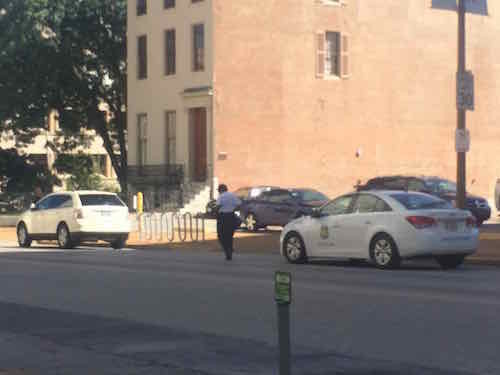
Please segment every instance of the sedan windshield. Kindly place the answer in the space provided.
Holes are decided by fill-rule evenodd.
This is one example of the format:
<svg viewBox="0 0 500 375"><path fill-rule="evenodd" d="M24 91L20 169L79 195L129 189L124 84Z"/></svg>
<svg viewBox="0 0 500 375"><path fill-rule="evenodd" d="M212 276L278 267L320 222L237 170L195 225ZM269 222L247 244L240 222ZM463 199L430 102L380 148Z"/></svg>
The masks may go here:
<svg viewBox="0 0 500 375"><path fill-rule="evenodd" d="M407 210L432 209L449 209L454 207L450 203L444 200L434 197L426 195L418 194L399 193L390 195L390 196L404 206Z"/></svg>
<svg viewBox="0 0 500 375"><path fill-rule="evenodd" d="M437 194L444 194L449 193L456 194L457 190L457 187L455 183L451 181L442 179L431 179L424 182L426 186L432 193Z"/></svg>
<svg viewBox="0 0 500 375"><path fill-rule="evenodd" d="M313 190L294 190L290 193L293 197L305 202L322 201L328 201L328 197L327 197L323 194L317 191Z"/></svg>
<svg viewBox="0 0 500 375"><path fill-rule="evenodd" d="M107 194L80 194L79 196L83 207L84 206L99 206L103 205L118 206L124 206L123 202L115 195Z"/></svg>

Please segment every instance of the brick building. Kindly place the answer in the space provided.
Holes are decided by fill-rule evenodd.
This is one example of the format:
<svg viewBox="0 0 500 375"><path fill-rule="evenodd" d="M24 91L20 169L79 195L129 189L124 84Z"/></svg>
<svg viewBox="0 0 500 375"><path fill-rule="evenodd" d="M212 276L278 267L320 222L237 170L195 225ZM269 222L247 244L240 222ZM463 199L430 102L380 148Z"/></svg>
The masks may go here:
<svg viewBox="0 0 500 375"><path fill-rule="evenodd" d="M454 131L456 126L455 75L457 68L457 13L449 10L433 9L431 0L197 0L129 0L128 19L128 80L129 166L143 171L130 179L132 187L163 187L169 184L168 174L182 170L183 182L212 186L223 180L232 188L255 184L314 187L332 196L350 190L357 181L381 174L431 174L455 179ZM471 134L471 149L467 156L467 189L492 199L494 185L500 173L500 44L495 42L500 30L500 1L489 2L488 15L467 14L467 68L475 73L476 110L467 114L467 124ZM178 169L165 166L177 165Z"/></svg>

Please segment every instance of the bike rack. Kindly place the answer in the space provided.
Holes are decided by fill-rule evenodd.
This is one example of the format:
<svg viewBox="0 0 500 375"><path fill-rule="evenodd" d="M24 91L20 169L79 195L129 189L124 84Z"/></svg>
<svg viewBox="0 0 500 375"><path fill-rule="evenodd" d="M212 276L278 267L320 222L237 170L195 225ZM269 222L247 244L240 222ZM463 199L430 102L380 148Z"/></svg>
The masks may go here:
<svg viewBox="0 0 500 375"><path fill-rule="evenodd" d="M196 242L200 241L200 220L201 222L201 240L205 242L205 218L199 213L194 215L188 212L180 214L168 211L163 212L151 213L144 212L137 215L139 239L163 241L166 236L167 242L174 242L177 233L179 241L184 242L188 239L188 230L189 232L189 237L192 242ZM177 223L177 228L174 227Z"/></svg>
<svg viewBox="0 0 500 375"><path fill-rule="evenodd" d="M163 240L163 234L165 233L167 241L172 242L173 242L175 238L174 219L174 214L171 212L166 211L161 214L160 219L160 240ZM170 231L172 235L170 237L169 234L169 215L171 219L171 229ZM163 223L165 223L165 231L163 229Z"/></svg>
<svg viewBox="0 0 500 375"><path fill-rule="evenodd" d="M179 240L184 243L187 237L187 226L186 217L187 216L183 215L176 214L178 227L178 230ZM182 236L181 227L181 216L183 217L184 227L184 236Z"/></svg>
<svg viewBox="0 0 500 375"><path fill-rule="evenodd" d="M138 224L139 228L139 238L140 240L144 239L144 235L147 240L151 240L152 238L152 230L153 232L151 213L146 213L144 212L137 215Z"/></svg>

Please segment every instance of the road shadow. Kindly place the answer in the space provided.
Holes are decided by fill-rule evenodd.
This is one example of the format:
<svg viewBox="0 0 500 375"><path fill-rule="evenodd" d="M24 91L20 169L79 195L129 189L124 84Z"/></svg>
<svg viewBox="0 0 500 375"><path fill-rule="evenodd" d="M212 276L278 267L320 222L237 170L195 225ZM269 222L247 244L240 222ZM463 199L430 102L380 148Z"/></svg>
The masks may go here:
<svg viewBox="0 0 500 375"><path fill-rule="evenodd" d="M425 259L421 260L407 260L403 261L400 267L395 269L381 270L381 272L398 272L411 270L416 271L432 271L441 270L444 272L455 272L465 270L467 269L467 265L462 266L454 270L442 270L440 266L433 259ZM329 259L314 259L309 261L304 265L310 265L328 267L336 267L348 269L378 269L370 261L358 259L345 260L337 259L333 260Z"/></svg>
<svg viewBox="0 0 500 375"><path fill-rule="evenodd" d="M274 254L279 255L279 238L281 231L277 230L263 230L256 232L248 232L244 230L238 230L234 239L234 246L235 252L240 253L265 254ZM192 251L200 251L219 252L223 250L214 233L210 237L203 241L192 241L189 235L184 242L176 240L172 242L166 241L162 242L140 243L129 244L128 246L139 250L169 250Z"/></svg>
<svg viewBox="0 0 500 375"><path fill-rule="evenodd" d="M28 372L53 374L57 373L86 374L118 373L149 374L219 375L246 374L262 375L278 373L278 348L275 344L256 339L228 336L207 332L198 331L196 325L187 330L163 324L161 325L135 321L121 317L110 317L4 302L0 302L0 332L10 334L9 347L3 349ZM312 348L300 343L294 343L292 364L295 374L306 375L346 374L357 375L473 375L459 370L445 370L420 364L402 362L392 358L387 360L370 358L368 352L363 356L356 356L334 350L332 345L327 349ZM33 338L41 349L35 346L30 354L22 350L26 347L19 338ZM3 356L0 360L0 374L4 360ZM117 366L123 372L113 371ZM19 348L11 349L16 343Z"/></svg>

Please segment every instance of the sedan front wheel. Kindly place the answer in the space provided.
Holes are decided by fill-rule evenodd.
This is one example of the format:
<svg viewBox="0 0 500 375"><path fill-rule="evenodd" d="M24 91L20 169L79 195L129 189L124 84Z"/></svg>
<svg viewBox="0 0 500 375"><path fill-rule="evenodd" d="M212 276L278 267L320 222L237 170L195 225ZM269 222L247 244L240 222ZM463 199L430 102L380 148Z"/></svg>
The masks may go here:
<svg viewBox="0 0 500 375"><path fill-rule="evenodd" d="M17 233L18 243L20 247L27 248L31 246L32 241L28 233L28 231L25 224L24 223L20 223L17 229Z"/></svg>
<svg viewBox="0 0 500 375"><path fill-rule="evenodd" d="M290 233L286 235L286 236L283 242L283 246L284 254L287 259L290 263L303 263L307 259L306 255L306 251L304 243L301 237L296 233Z"/></svg>

